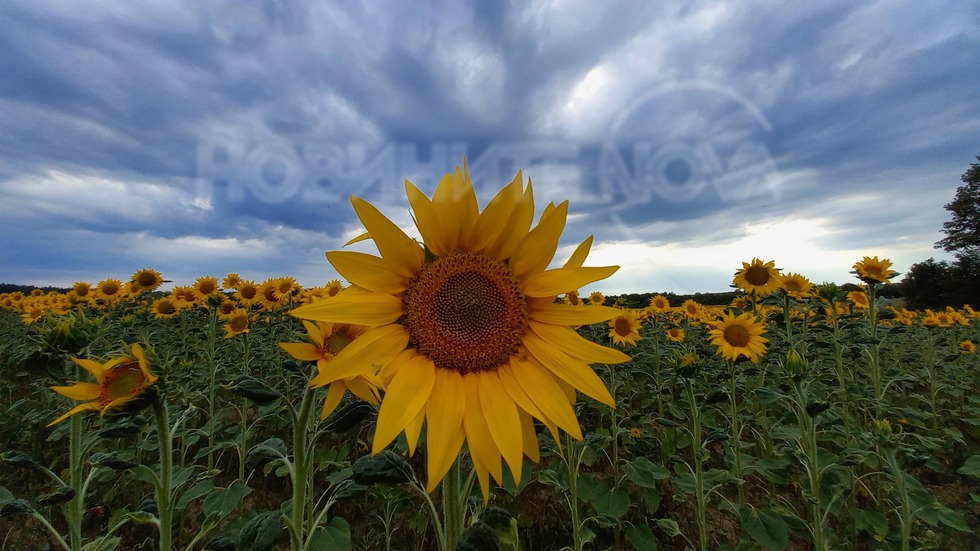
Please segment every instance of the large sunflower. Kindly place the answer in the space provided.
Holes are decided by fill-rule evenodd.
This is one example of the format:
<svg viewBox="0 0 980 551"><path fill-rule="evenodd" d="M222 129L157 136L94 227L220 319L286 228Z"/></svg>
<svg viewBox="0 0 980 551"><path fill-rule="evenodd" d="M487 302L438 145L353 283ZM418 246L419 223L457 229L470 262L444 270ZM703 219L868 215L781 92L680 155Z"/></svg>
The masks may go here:
<svg viewBox="0 0 980 551"><path fill-rule="evenodd" d="M639 331L641 324L636 312L629 310L621 310L618 315L608 322L609 328L608 335L614 344L627 345L635 346L640 337Z"/></svg>
<svg viewBox="0 0 980 551"><path fill-rule="evenodd" d="M730 310L719 320L711 323L710 342L717 347L718 354L725 358L733 361L744 355L755 363L766 352L768 339L762 336L766 331L766 327L754 314L746 312L736 317Z"/></svg>
<svg viewBox="0 0 980 551"><path fill-rule="evenodd" d="M164 282L164 281L160 272L151 268L144 268L136 271L132 276L131 281L135 283L140 291L153 291L160 287Z"/></svg>
<svg viewBox="0 0 980 551"><path fill-rule="evenodd" d="M443 177L431 199L406 180L406 189L416 225L424 243L420 245L366 201L352 196L353 207L381 256L349 251L328 251L327 258L352 285L330 299L299 307L291 312L301 319L370 325L371 329L347 346L310 383L319 387L379 369L386 391L379 413L372 450L377 454L404 431L413 452L424 421L427 426L427 490L432 491L446 474L466 441L486 500L489 492L489 474L502 481L502 459L519 481L524 455L537 462L539 451L532 418L540 420L558 438L558 428L579 439L583 436L571 404L575 389L612 407L615 401L589 363L620 363L630 359L626 354L588 341L571 328L610 320L620 312L611 307L569 308L554 302L558 294L611 276L619 267L582 267L593 241L586 238L562 268L549 269L566 221L568 203L546 206L537 226L532 228L534 205L531 183L525 189L521 172L480 211L466 165Z"/></svg>
<svg viewBox="0 0 980 551"><path fill-rule="evenodd" d="M751 263L742 262L742 268L735 273L733 284L739 289L757 296L765 296L776 292L780 287L781 282L778 271L773 261L764 262L754 257Z"/></svg>
<svg viewBox="0 0 980 551"><path fill-rule="evenodd" d="M96 378L96 383L80 382L70 386L53 386L52 390L71 399L85 402L75 407L49 424L51 426L77 413L85 411L98 411L102 415L111 410L118 409L137 398L153 384L158 378L150 372L149 364L143 351L139 344L132 344L128 354L115 357L103 363L88 359L71 358Z"/></svg>

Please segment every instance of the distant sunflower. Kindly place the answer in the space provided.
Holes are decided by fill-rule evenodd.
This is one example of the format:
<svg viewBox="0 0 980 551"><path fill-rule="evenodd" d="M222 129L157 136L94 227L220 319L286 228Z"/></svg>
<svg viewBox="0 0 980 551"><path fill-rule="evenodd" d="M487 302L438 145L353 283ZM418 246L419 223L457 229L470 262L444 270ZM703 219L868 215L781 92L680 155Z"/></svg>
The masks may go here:
<svg viewBox="0 0 980 551"><path fill-rule="evenodd" d="M761 355L765 354L768 340L762 336L766 331L766 327L754 314L746 312L736 317L732 312L726 312L722 319L711 323L713 328L709 331L710 342L717 347L718 354L725 358L733 361L743 355L754 362L758 362Z"/></svg>
<svg viewBox="0 0 980 551"><path fill-rule="evenodd" d="M295 292L299 290L299 286L294 278L290 276L286 276L273 279L274 283L275 295L280 303L286 303Z"/></svg>
<svg viewBox="0 0 980 551"><path fill-rule="evenodd" d="M153 291L160 287L164 283L161 273L154 269L148 268L145 268L138 270L133 274L131 279L138 287L140 291Z"/></svg>
<svg viewBox="0 0 980 551"><path fill-rule="evenodd" d="M878 283L889 283L889 280L897 275L895 271L890 269L892 262L888 259L883 259L879 260L877 256L871 257L865 256L863 259L855 263L853 267L859 279L869 284Z"/></svg>
<svg viewBox="0 0 980 551"><path fill-rule="evenodd" d="M113 304L119 301L122 297L123 288L121 280L109 278L99 282L97 286L97 298L107 304Z"/></svg>
<svg viewBox="0 0 980 551"><path fill-rule="evenodd" d="M758 296L765 296L776 292L780 286L779 270L774 267L774 261L765 262L754 257L751 263L742 262L742 268L735 273L733 284L744 292Z"/></svg>
<svg viewBox="0 0 980 551"><path fill-rule="evenodd" d="M238 273L228 273L222 282L222 287L226 289L237 290L242 281Z"/></svg>
<svg viewBox="0 0 980 551"><path fill-rule="evenodd" d="M602 292L594 291L590 293L589 300L589 305L603 305L606 299Z"/></svg>
<svg viewBox="0 0 980 551"><path fill-rule="evenodd" d="M248 310L240 308L223 317L226 321L225 328L225 338L231 338L249 332L250 316Z"/></svg>
<svg viewBox="0 0 980 551"><path fill-rule="evenodd" d="M256 303L259 299L259 289L253 280L241 280L233 295L242 306L248 306Z"/></svg>
<svg viewBox="0 0 980 551"><path fill-rule="evenodd" d="M328 322L311 322L303 320L309 342L280 342L279 346L297 360L316 362L318 373L325 373L329 367L329 363L337 354L358 337L367 331L368 327L359 325L335 324ZM321 419L326 419L338 406L346 390L350 390L354 395L375 405L380 403L379 389L382 385L376 375L368 373L334 381L328 385L329 389L321 411Z"/></svg>
<svg viewBox="0 0 980 551"><path fill-rule="evenodd" d="M489 495L489 476L502 482L502 463L507 463L515 480L521 479L523 455L538 462L539 450L532 418L540 420L558 438L558 428L581 440L582 433L569 399L576 389L612 407L614 400L589 363L620 363L630 359L624 353L592 343L578 334L572 327L608 321L620 313L610 307L568 308L554 302L558 294L611 276L619 267L583 267L593 238L582 242L562 268L548 269L565 225L568 203L546 206L537 226L532 228L534 205L530 183L525 190L521 173L480 211L466 165L441 179L431 199L409 182L405 183L422 246L366 201L352 196L353 207L381 256L349 251L328 251L327 258L352 285L333 298L298 307L292 313L301 319L370 325L371 329L344 348L310 384L317 387L375 372L376 365L387 390L381 403L372 449L377 454L403 431L413 452L424 421L427 426L427 490L435 490L466 442L486 501Z"/></svg>
<svg viewBox="0 0 980 551"><path fill-rule="evenodd" d="M860 290L856 290L847 293L847 299L852 303L858 308L862 309L866 309L870 308L870 301L868 296L865 292Z"/></svg>
<svg viewBox="0 0 980 551"><path fill-rule="evenodd" d="M678 327L669 327L666 331L666 339L671 342L682 342L685 340L686 334L685 330Z"/></svg>
<svg viewBox="0 0 980 551"><path fill-rule="evenodd" d="M976 344L969 340L964 340L960 342L960 349L962 353L966 354L970 354L975 353L977 348Z"/></svg>
<svg viewBox="0 0 980 551"><path fill-rule="evenodd" d="M571 306L581 306L585 304L581 300L577 290L573 290L565 293L565 294L562 300L563 304Z"/></svg>
<svg viewBox="0 0 980 551"><path fill-rule="evenodd" d="M813 284L807 278L800 274L796 273L789 273L780 275L781 281L781 286L784 292L789 296L795 299L800 300L808 298L812 294Z"/></svg>
<svg viewBox="0 0 980 551"><path fill-rule="evenodd" d="M271 311L281 308L283 304L283 297L279 293L278 283L276 278L271 278L264 281L258 288L257 303L261 305L263 309Z"/></svg>
<svg viewBox="0 0 980 551"><path fill-rule="evenodd" d="M140 345L132 344L127 354L115 357L103 363L87 359L72 358L72 360L94 376L97 383L78 382L70 386L57 386L51 387L55 392L77 401L85 401L50 423L49 427L77 413L88 411L98 411L102 416L109 411L121 408L138 397L157 381L157 377L151 373L149 363Z"/></svg>
<svg viewBox="0 0 980 551"><path fill-rule="evenodd" d="M681 306L682 313L689 319L695 319L699 317L703 310L703 305L692 299L686 299Z"/></svg>
<svg viewBox="0 0 980 551"><path fill-rule="evenodd" d="M324 289L325 295L331 297L337 295L343 288L342 284L338 279L333 279L327 283Z"/></svg>
<svg viewBox="0 0 980 551"><path fill-rule="evenodd" d="M663 294L653 295L650 300L649 305L655 312L663 312L669 309L670 307L669 299Z"/></svg>
<svg viewBox="0 0 980 551"><path fill-rule="evenodd" d="M217 278L212 276L201 276L195 280L193 287L195 295L199 303L203 304L209 296L216 295L220 292L220 287Z"/></svg>
<svg viewBox="0 0 980 551"><path fill-rule="evenodd" d="M151 311L156 319L170 319L176 316L180 310L174 300L174 299L168 297L164 297L154 301L151 307Z"/></svg>
<svg viewBox="0 0 980 551"><path fill-rule="evenodd" d="M94 297L94 292L92 286L86 282L79 281L74 283L71 292L73 293L77 300L86 302L92 300Z"/></svg>
<svg viewBox="0 0 980 551"><path fill-rule="evenodd" d="M619 315L618 315L608 322L609 328L608 334L614 344L635 346L638 340L641 338L639 334L640 322L636 314L630 310L621 310Z"/></svg>
<svg viewBox="0 0 980 551"><path fill-rule="evenodd" d="M190 308L198 304L198 294L194 287L188 286L176 286L170 291L170 296L174 302L174 305L179 309Z"/></svg>

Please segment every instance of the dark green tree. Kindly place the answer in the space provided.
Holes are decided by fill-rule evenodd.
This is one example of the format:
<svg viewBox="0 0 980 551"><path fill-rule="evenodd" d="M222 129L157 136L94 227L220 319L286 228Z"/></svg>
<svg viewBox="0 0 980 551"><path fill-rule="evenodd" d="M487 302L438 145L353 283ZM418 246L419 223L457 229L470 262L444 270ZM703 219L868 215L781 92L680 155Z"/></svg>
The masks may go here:
<svg viewBox="0 0 980 551"><path fill-rule="evenodd" d="M932 258L925 261L911 265L903 280L899 285L908 307L919 309L928 308L941 308L950 304L948 294L953 276L953 268L948 261L939 261Z"/></svg>
<svg viewBox="0 0 980 551"><path fill-rule="evenodd" d="M960 177L965 184L958 188L953 201L945 205L945 209L951 212L953 217L951 221L945 222L942 230L947 236L936 243L936 247L955 254L959 258L968 257L974 259L980 259L980 162L971 164L971 167ZM980 161L980 155L976 159Z"/></svg>

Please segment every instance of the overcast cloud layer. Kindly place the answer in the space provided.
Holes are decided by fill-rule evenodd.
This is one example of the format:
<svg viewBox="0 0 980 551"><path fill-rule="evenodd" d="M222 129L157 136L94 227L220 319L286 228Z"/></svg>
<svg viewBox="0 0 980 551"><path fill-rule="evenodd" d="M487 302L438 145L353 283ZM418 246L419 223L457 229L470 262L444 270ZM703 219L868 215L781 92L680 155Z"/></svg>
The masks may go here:
<svg viewBox="0 0 980 551"><path fill-rule="evenodd" d="M322 255L361 231L347 198L352 193L370 200L408 231L414 233L404 194L405 177L427 192L466 155L483 204L520 169L533 181L539 211L549 201L572 200L559 261L588 234L596 235L591 265L620 264L622 270L594 288L608 292L725 291L741 262L758 256L817 281L850 281L849 267L864 254L891 257L898 270L941 253L933 248L961 175L980 152L980 7L974 2L594 2L472 3L222 2L85 3L5 0L0 12L0 282L66 286L77 280L125 279L138 268L153 267L178 284L235 271L250 279L290 274L310 286L338 277Z"/></svg>

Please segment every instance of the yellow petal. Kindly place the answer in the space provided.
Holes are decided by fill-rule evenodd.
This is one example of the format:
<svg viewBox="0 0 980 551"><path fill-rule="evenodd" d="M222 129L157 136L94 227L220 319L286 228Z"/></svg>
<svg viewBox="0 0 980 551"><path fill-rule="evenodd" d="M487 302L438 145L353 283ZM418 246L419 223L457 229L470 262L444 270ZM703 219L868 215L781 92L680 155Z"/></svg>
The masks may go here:
<svg viewBox="0 0 980 551"><path fill-rule="evenodd" d="M72 360L94 376L99 384L103 384L105 370L102 364L89 359L75 358L73 356Z"/></svg>
<svg viewBox="0 0 980 551"><path fill-rule="evenodd" d="M322 358L319 349L312 344L306 343L278 342L280 347L294 358L301 361L316 361Z"/></svg>
<svg viewBox="0 0 980 551"><path fill-rule="evenodd" d="M371 384L367 380L371 375L360 376L344 380L349 391L356 396L376 406L380 404L380 396L377 387Z"/></svg>
<svg viewBox="0 0 980 551"><path fill-rule="evenodd" d="M76 406L63 415L48 424L49 427L58 423L77 413L88 411L99 411L102 407L96 402L88 402Z"/></svg>
<svg viewBox="0 0 980 551"><path fill-rule="evenodd" d="M321 327L333 327L329 322L319 322L315 323L305 320L301 320L304 327L309 337L316 346L317 350L323 348L323 341L324 331L321 330Z"/></svg>
<svg viewBox="0 0 980 551"><path fill-rule="evenodd" d="M617 364L632 360L630 356L618 350L602 346L584 338L571 328L539 323L530 319L529 327L538 335L552 346L559 348L567 354L589 363Z"/></svg>
<svg viewBox="0 0 980 551"><path fill-rule="evenodd" d="M581 428L569 401L566 396L564 391L548 370L534 360L522 360L514 366L513 373L515 378L540 411L567 433L580 440L582 439Z"/></svg>
<svg viewBox="0 0 980 551"><path fill-rule="evenodd" d="M370 232L365 232L353 238L343 245L345 247L359 242L368 240L372 239Z"/></svg>
<svg viewBox="0 0 980 551"><path fill-rule="evenodd" d="M520 433L513 428L520 426L520 418L517 407L503 387L499 377L495 372L489 371L476 375L479 382L478 396L489 431L497 448L510 468L515 481L521 480L523 461L522 438Z"/></svg>
<svg viewBox="0 0 980 551"><path fill-rule="evenodd" d="M502 478L501 454L489 429L481 403L479 374L470 374L463 376L463 384L465 388L466 400L463 421L470 453L475 463L478 462L485 467L499 484Z"/></svg>
<svg viewBox="0 0 980 551"><path fill-rule="evenodd" d="M431 394L426 403L428 470L427 492L433 491L438 485L455 460L462 445L465 435L463 431L463 417L466 405L466 396L461 375L455 371L437 368Z"/></svg>
<svg viewBox="0 0 980 551"><path fill-rule="evenodd" d="M526 412L518 408L521 430L523 453L533 462L538 463L540 460L540 455L539 444L532 417ZM520 478L515 478L516 483L520 484Z"/></svg>
<svg viewBox="0 0 980 551"><path fill-rule="evenodd" d="M524 282L523 290L526 295L534 297L553 297L572 289L577 289L595 281L608 278L618 270L619 266L610 266L606 267L593 267L559 268L536 273L532 275Z"/></svg>
<svg viewBox="0 0 980 551"><path fill-rule="evenodd" d="M618 309L606 306L570 307L566 305L556 303L550 298L538 298L528 299L528 312L531 319L547 324L569 326L578 326L609 321L623 312Z"/></svg>
<svg viewBox="0 0 980 551"><path fill-rule="evenodd" d="M395 263L383 258L364 253L353 251L331 251L326 253L326 257L338 273L353 284L375 292L393 295L403 292L407 286L410 276L395 271ZM327 300L334 300L338 295Z"/></svg>
<svg viewBox="0 0 980 551"><path fill-rule="evenodd" d="M321 412L321 421L324 420L336 409L343 397L346 389L346 384L342 379L329 385L328 391Z"/></svg>
<svg viewBox="0 0 980 551"><path fill-rule="evenodd" d="M352 287L342 291L333 297L297 307L289 312L295 317L303 319L374 326L384 325L392 323L403 315L403 306L400 298L388 294L357 290Z"/></svg>
<svg viewBox="0 0 980 551"><path fill-rule="evenodd" d="M389 445L405 427L415 419L424 407L431 394L435 379L435 367L429 358L422 356L415 356L401 366L389 383L379 411L372 449L372 453L376 454Z"/></svg>
<svg viewBox="0 0 980 551"><path fill-rule="evenodd" d="M541 412L528 395L515 377L513 370L519 368L523 360L515 356L511 360L509 364L500 366L497 371L499 377L503 387L517 406L519 410L524 412L544 423L551 433L555 441L560 444L559 434L555 423Z"/></svg>
<svg viewBox="0 0 980 551"><path fill-rule="evenodd" d="M500 190L481 213L476 223L472 248L473 252L483 252L487 246L499 239L511 218L514 209L523 196L523 173L519 171L512 182Z"/></svg>
<svg viewBox="0 0 980 551"><path fill-rule="evenodd" d="M420 271L424 258L424 252L417 242L404 233L401 229L368 202L352 196L351 201L356 213L374 240L382 257L386 260L393 271L406 278L411 278Z"/></svg>
<svg viewBox="0 0 980 551"><path fill-rule="evenodd" d="M415 452L418 440L420 436L425 416L425 410L423 409L418 414L405 428L405 433L406 439L409 449L409 455L413 456Z"/></svg>
<svg viewBox="0 0 980 551"><path fill-rule="evenodd" d="M446 239L440 221L435 214L436 210L429 198L410 182L406 179L405 186L415 222L426 246L432 254L438 257L444 256L451 251L445 243Z"/></svg>
<svg viewBox="0 0 980 551"><path fill-rule="evenodd" d="M350 342L329 364L329 370L320 371L310 382L310 386L315 387L323 386L338 380L352 378L359 375L376 372L386 362L403 350L407 346L409 338L407 330L402 325L387 325L370 330Z"/></svg>
<svg viewBox="0 0 980 551"><path fill-rule="evenodd" d="M528 185L523 195L514 208L511 215L501 233L499 238L486 249L486 254L499 259L508 259L528 232L533 221L534 210L533 189L529 179Z"/></svg>
<svg viewBox="0 0 980 551"><path fill-rule="evenodd" d="M475 457L471 457L476 474L480 485L481 491L484 501L484 505L488 504L490 494L489 479L489 470Z"/></svg>
<svg viewBox="0 0 980 551"><path fill-rule="evenodd" d="M98 399L101 393L101 388L98 384L82 382L71 386L54 386L50 388L60 394L74 400L83 401L88 401Z"/></svg>
<svg viewBox="0 0 980 551"><path fill-rule="evenodd" d="M539 363L547 368L551 373L585 394L611 407L615 407L615 402L604 383L588 364L576 358L569 356L531 331L526 333L523 340L523 344Z"/></svg>
<svg viewBox="0 0 980 551"><path fill-rule="evenodd" d="M521 240L511 258L509 266L518 279L522 280L532 274L544 271L551 262L557 249L558 243L565 226L568 207L568 202L566 201L546 215L542 215L542 221Z"/></svg>
<svg viewBox="0 0 980 551"><path fill-rule="evenodd" d="M566 267L582 267L590 251L593 240L593 236L590 236L583 241L576 249L564 265Z"/></svg>

